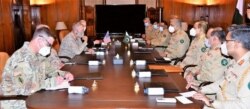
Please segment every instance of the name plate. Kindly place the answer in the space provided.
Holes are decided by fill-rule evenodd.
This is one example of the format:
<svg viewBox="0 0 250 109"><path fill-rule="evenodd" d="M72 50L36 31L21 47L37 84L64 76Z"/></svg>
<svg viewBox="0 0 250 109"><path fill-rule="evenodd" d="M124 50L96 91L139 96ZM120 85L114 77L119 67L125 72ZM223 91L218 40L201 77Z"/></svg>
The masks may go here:
<svg viewBox="0 0 250 109"><path fill-rule="evenodd" d="M151 77L151 72L149 71L139 71L138 73L138 77L141 77L139 78L144 77Z"/></svg>
<svg viewBox="0 0 250 109"><path fill-rule="evenodd" d="M68 89L68 93L73 93L80 94L84 94L89 92L89 89L83 86L70 86Z"/></svg>
<svg viewBox="0 0 250 109"><path fill-rule="evenodd" d="M133 44L132 42L132 48L138 48L139 44L134 42Z"/></svg>
<svg viewBox="0 0 250 109"><path fill-rule="evenodd" d="M103 51L96 51L96 55L105 55L105 52Z"/></svg>
<svg viewBox="0 0 250 109"><path fill-rule="evenodd" d="M164 95L164 88L147 88L147 94L150 95Z"/></svg>
<svg viewBox="0 0 250 109"><path fill-rule="evenodd" d="M88 65L99 65L99 61L88 61Z"/></svg>
<svg viewBox="0 0 250 109"><path fill-rule="evenodd" d="M134 39L131 39L130 42L133 43L137 40Z"/></svg>
<svg viewBox="0 0 250 109"><path fill-rule="evenodd" d="M138 65L146 65L146 60L136 60L135 64Z"/></svg>

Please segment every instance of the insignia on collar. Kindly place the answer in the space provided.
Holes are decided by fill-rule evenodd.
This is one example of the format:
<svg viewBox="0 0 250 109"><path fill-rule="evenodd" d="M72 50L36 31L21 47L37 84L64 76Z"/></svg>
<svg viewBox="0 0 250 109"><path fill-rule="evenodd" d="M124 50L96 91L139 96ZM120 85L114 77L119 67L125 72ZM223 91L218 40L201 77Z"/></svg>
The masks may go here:
<svg viewBox="0 0 250 109"><path fill-rule="evenodd" d="M206 50L206 47L202 47L201 50L203 52L207 51Z"/></svg>
<svg viewBox="0 0 250 109"><path fill-rule="evenodd" d="M180 43L184 43L184 40L182 39L181 38Z"/></svg>
<svg viewBox="0 0 250 109"><path fill-rule="evenodd" d="M222 65L225 66L229 63L228 62L226 59L222 59L221 62Z"/></svg>

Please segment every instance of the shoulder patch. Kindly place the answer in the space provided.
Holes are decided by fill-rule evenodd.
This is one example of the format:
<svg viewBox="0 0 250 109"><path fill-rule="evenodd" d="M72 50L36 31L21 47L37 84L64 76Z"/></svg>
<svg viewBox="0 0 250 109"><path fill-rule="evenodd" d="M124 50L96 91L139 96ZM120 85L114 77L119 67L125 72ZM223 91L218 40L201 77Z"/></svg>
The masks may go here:
<svg viewBox="0 0 250 109"><path fill-rule="evenodd" d="M180 43L184 43L184 40L182 39L181 38Z"/></svg>
<svg viewBox="0 0 250 109"><path fill-rule="evenodd" d="M201 50L203 52L207 51L206 50L206 47L202 47Z"/></svg>
<svg viewBox="0 0 250 109"><path fill-rule="evenodd" d="M229 63L228 62L226 59L222 59L221 62L222 65L225 66Z"/></svg>

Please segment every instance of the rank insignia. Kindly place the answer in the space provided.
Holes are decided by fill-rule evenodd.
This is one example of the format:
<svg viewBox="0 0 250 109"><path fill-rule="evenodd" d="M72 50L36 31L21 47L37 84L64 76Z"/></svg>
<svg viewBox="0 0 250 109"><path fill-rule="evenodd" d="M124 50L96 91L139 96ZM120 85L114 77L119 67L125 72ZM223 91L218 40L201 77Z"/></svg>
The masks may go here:
<svg viewBox="0 0 250 109"><path fill-rule="evenodd" d="M181 38L180 43L184 43L184 40L182 39Z"/></svg>
<svg viewBox="0 0 250 109"><path fill-rule="evenodd" d="M221 62L222 65L225 66L229 63L228 62L226 59L222 59Z"/></svg>

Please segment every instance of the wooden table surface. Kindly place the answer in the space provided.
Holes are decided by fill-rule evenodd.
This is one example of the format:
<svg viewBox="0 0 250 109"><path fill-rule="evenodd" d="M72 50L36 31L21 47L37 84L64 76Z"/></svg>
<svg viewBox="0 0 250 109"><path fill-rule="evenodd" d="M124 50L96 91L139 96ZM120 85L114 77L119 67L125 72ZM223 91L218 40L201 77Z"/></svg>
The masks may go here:
<svg viewBox="0 0 250 109"><path fill-rule="evenodd" d="M202 108L203 104L199 101L194 100L190 98L194 103L190 104L183 104L178 101L175 104L157 103L155 99L157 97L162 97L164 96L148 96L143 93L143 82L164 82L173 84L181 92L187 91L185 90L186 81L177 73L168 73L168 76L160 77L162 76L154 76L150 78L142 78L132 77L131 73L134 68L134 65L129 65L132 54L129 57L127 54L127 50L122 47L115 53L110 53L103 58L106 62L103 64L98 66L78 65L65 65L62 70L70 71L76 77L82 77L86 73L91 73L98 72L102 74L103 78L104 79L96 80L96 87L92 87L94 80L75 80L71 82L71 85L76 86L84 86L89 88L90 92L87 94L68 94L66 89L59 90L53 91L41 91L29 96L27 100L26 100L28 108L33 109L66 109L101 108L157 108L162 108L185 109L198 109ZM72 60L79 62L83 62L87 59L96 59L96 55L81 55L76 57ZM120 55L124 60L124 64L120 65L113 65L112 60L116 53L120 53ZM165 93L164 97L172 97L179 96L179 93ZM134 89L137 82L139 85L139 91Z"/></svg>

